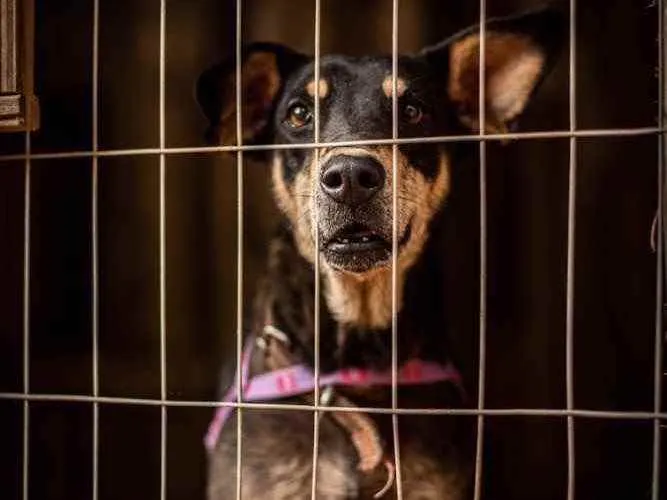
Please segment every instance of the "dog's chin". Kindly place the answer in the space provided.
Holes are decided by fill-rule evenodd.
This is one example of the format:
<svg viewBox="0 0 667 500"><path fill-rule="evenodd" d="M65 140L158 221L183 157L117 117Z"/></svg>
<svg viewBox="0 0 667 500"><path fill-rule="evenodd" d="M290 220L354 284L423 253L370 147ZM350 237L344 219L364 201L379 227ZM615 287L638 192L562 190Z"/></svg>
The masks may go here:
<svg viewBox="0 0 667 500"><path fill-rule="evenodd" d="M392 243L390 231L378 231L362 226L354 225L345 227L338 231L331 237L325 240L321 248L321 254L327 265L336 270L362 276L391 265L392 255ZM411 229L409 225L399 237L398 246L400 250L410 238Z"/></svg>
<svg viewBox="0 0 667 500"><path fill-rule="evenodd" d="M338 271L362 275L387 266L391 263L391 247L383 247L358 249L348 248L326 248L322 253L323 258L330 267Z"/></svg>

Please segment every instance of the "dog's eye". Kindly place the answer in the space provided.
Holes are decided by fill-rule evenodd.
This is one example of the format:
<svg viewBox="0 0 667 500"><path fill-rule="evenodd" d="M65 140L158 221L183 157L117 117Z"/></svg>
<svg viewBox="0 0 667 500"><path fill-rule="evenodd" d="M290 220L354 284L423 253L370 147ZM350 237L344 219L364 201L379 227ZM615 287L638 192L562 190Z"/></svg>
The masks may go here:
<svg viewBox="0 0 667 500"><path fill-rule="evenodd" d="M286 120L285 120L288 125L293 128L302 128L310 122L312 118L312 114L309 108L303 104L297 103L291 106L288 111Z"/></svg>
<svg viewBox="0 0 667 500"><path fill-rule="evenodd" d="M406 121L412 124L417 124L422 120L423 116L423 112L422 108L418 105L414 104L406 104L403 108L403 115Z"/></svg>

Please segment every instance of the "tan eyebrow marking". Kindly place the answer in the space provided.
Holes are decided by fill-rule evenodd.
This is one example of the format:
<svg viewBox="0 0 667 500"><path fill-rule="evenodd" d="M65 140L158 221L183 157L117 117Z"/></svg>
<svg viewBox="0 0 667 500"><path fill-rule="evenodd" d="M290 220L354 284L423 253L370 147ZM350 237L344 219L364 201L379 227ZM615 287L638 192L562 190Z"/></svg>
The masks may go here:
<svg viewBox="0 0 667 500"><path fill-rule="evenodd" d="M325 98L329 93L329 85L326 79L320 78L318 88L318 94L319 98ZM315 82L316 81L312 80L307 84L306 89L307 93L312 97L316 96L315 95Z"/></svg>
<svg viewBox="0 0 667 500"><path fill-rule="evenodd" d="M393 83L391 74L384 79L382 85L382 89L384 93L387 97L392 97ZM407 87L405 80L403 78L397 77L396 82L397 93L397 97L401 97L404 93Z"/></svg>

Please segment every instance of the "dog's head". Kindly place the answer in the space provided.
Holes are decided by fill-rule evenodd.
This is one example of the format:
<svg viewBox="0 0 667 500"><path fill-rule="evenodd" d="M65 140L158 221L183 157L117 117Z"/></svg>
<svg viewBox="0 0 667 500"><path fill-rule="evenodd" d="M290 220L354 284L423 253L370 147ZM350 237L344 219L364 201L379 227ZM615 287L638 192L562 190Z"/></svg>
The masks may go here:
<svg viewBox="0 0 667 500"><path fill-rule="evenodd" d="M363 277L391 263L392 236L392 184L397 176L397 219L399 262L404 269L417 258L427 238L429 223L449 193L449 157L447 144L429 143L401 144L394 159L392 145L327 146L315 150L297 145L314 142L315 100L319 99L319 141L327 143L391 138L393 90L397 95L399 138L415 138L478 132L479 126L480 37L477 26L424 50L414 57L399 57L397 77L394 88L391 57L364 57L322 56L318 83L315 79L314 59L275 44L254 44L245 48L241 63L241 133L244 144L284 144L297 146L279 149L271 153L274 190L278 204L291 223L300 252L312 262L318 238L322 261L327 268ZM549 10L489 22L486 27L485 74L485 121L487 132L504 131L519 117L550 66L562 38L562 22L559 14ZM209 138L217 143L236 144L236 63L232 61L211 68L198 79L197 97L210 123Z"/></svg>

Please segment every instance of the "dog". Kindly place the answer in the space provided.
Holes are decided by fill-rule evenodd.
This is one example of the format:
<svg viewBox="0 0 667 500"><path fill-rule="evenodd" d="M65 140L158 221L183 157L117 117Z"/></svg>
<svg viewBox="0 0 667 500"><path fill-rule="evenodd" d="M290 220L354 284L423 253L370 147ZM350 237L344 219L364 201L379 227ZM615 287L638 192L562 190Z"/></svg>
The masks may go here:
<svg viewBox="0 0 667 500"><path fill-rule="evenodd" d="M320 411L315 494L322 499L396 498L399 478L404 499L459 500L470 495L472 421L450 415L400 414L396 444L391 415L368 408L391 408L392 324L392 235L397 232L396 307L398 311L397 404L403 408L465 408L465 384L453 366L441 285L442 251L433 238L442 229L445 206L451 187L451 169L474 143L403 141L394 155L391 143L393 100L397 103L398 135L400 139L479 134L480 29L473 26L413 56L400 56L396 80L392 79L392 57L349 57L329 54L320 59L319 81L315 81L314 59L273 43L255 43L242 49L240 111L236 106L236 62L228 60L205 71L197 82L197 99L209 123L207 139L215 144L236 144L238 112L242 116L242 144L282 145L279 149L255 148L250 154L270 167L273 191L283 222L269 247L268 267L253 310L243 356L243 368L236 381L227 383L226 401L236 401L236 386L242 385L244 400L313 406L312 368L315 362L315 309L319 310L319 366L326 385L320 386L321 404L349 407L349 411ZM547 9L489 21L485 29L485 133L501 133L512 128L553 64L563 38L564 25L560 13ZM309 499L313 482L313 412L283 408L242 410L242 499ZM220 408L209 432L208 500L227 500L236 496L237 412ZM315 100L319 102L319 141L326 144L316 151L303 145L314 142ZM316 304L314 269L318 251L322 297ZM394 228L392 186L397 180L396 220ZM400 470L394 470L394 449L400 452Z"/></svg>

